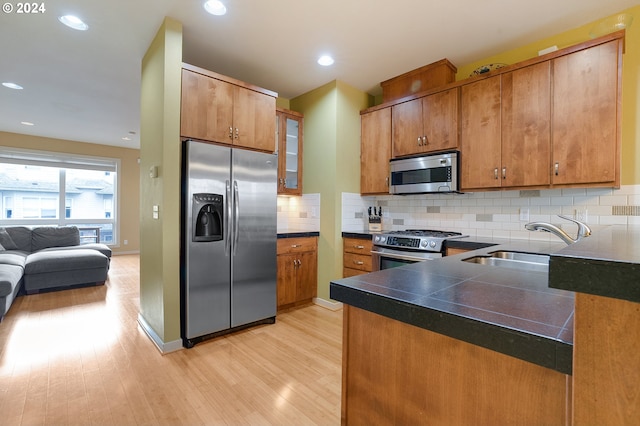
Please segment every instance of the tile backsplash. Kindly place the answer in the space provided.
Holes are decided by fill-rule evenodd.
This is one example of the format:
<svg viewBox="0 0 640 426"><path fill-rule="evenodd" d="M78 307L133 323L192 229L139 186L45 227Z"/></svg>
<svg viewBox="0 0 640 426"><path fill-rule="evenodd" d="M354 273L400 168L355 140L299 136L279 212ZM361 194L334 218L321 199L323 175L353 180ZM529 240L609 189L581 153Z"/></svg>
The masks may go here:
<svg viewBox="0 0 640 426"><path fill-rule="evenodd" d="M300 197L277 196L277 228L278 232L282 232L290 230L303 231L320 231L320 194L305 194Z"/></svg>
<svg viewBox="0 0 640 426"><path fill-rule="evenodd" d="M596 188L507 191L482 192L459 194L430 194L399 196L364 196L352 193L342 193L342 231L367 229L367 206L382 206L384 230L425 229L455 230L473 236L499 237L525 239L550 240L558 238L546 232L532 232L524 229L525 224L532 221L543 221L563 225L568 232L574 232L577 226L556 216L560 214L586 221L595 230L600 225L623 224L640 224L640 185L623 185L620 189Z"/></svg>

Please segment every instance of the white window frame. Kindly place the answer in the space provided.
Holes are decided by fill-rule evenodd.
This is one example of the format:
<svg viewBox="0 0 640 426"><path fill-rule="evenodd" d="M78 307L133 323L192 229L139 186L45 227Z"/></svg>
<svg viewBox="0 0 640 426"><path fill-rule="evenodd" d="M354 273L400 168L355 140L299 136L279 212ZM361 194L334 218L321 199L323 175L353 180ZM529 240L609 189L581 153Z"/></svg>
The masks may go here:
<svg viewBox="0 0 640 426"><path fill-rule="evenodd" d="M113 240L109 245L114 246L119 246L120 224L119 196L120 192L121 161L117 158L91 156L7 147L0 147L0 163L9 163L23 165L32 165L58 168L63 169L74 169L107 171L115 173L112 217L108 219L104 218L86 219L66 219L65 192L66 186L64 170L60 172L59 191L58 219L4 219L4 212L0 217L0 226L21 225L25 226L42 225L55 225L62 226L72 224L78 225L87 224L112 224Z"/></svg>

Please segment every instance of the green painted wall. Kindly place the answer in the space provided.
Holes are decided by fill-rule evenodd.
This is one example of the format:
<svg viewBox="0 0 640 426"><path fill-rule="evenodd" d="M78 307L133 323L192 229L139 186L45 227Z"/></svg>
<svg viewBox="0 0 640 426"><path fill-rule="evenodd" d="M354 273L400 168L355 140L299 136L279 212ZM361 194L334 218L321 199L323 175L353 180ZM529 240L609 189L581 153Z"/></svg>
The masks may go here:
<svg viewBox="0 0 640 426"><path fill-rule="evenodd" d="M359 112L369 106L369 98L367 94L338 81L334 81L312 91L290 100L290 109L304 113L303 182L303 192L308 193L319 193L321 202L320 213L320 236L318 246L318 298L329 300L329 284L330 280L342 277L342 239L341 232L342 192L359 192L360 172L360 117Z"/></svg>
<svg viewBox="0 0 640 426"><path fill-rule="evenodd" d="M180 340L180 294L179 265L180 209L180 110L182 47L182 23L166 18L144 57L142 63L140 158L140 314L165 343ZM149 168L158 165L158 178L149 177ZM159 219L152 219L153 205L159 206Z"/></svg>
<svg viewBox="0 0 640 426"><path fill-rule="evenodd" d="M640 23L636 22L626 30L625 41L626 50L623 59L622 139L622 151L621 184L627 185L640 183L640 130L637 125L640 120L640 111L638 107L638 100L640 96L638 85L638 77L640 73ZM577 44L591 39L589 31L608 16L580 27L550 37L542 38L539 41L468 64L458 67L457 79L461 80L467 78L473 70L484 64L495 63L504 63L511 64L538 56L538 51L554 45L562 48ZM640 5L620 12L621 13L628 13L635 17L637 22L640 18Z"/></svg>

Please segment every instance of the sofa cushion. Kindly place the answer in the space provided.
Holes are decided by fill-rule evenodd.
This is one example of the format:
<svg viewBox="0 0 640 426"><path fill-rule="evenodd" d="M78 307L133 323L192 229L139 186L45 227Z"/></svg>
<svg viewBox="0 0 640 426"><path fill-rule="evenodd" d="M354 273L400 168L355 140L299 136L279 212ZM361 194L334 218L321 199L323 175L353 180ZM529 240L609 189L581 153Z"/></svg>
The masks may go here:
<svg viewBox="0 0 640 426"><path fill-rule="evenodd" d="M49 251L66 250L91 249L96 250L100 252L109 258L112 256L112 252L111 248L106 245L102 243L86 243L88 244L83 244L75 246L59 247L54 247L41 250L43 252Z"/></svg>
<svg viewBox="0 0 640 426"><path fill-rule="evenodd" d="M3 265L0 268L0 297L5 297L14 292L17 285L19 285L23 275L23 268L19 266L11 265Z"/></svg>
<svg viewBox="0 0 640 426"><path fill-rule="evenodd" d="M32 235L31 229L23 226L12 226L4 228L11 238L17 247L13 249L29 252L31 252L31 241ZM9 248L5 245L5 249L9 250Z"/></svg>
<svg viewBox="0 0 640 426"><path fill-rule="evenodd" d="M32 229L32 234L31 249L33 253L42 249L53 247L61 247L78 245L80 243L79 232L78 228L75 226L64 226L60 227L37 227Z"/></svg>
<svg viewBox="0 0 640 426"><path fill-rule="evenodd" d="M2 251L0 254L0 268L2 267L1 265L11 265L18 266L24 269L24 267L28 253L20 251Z"/></svg>
<svg viewBox="0 0 640 426"><path fill-rule="evenodd" d="M36 274L63 271L69 271L81 269L106 268L109 262L106 256L98 251L90 249L79 249L75 250L61 250L45 251L33 253L28 256L25 265L25 274Z"/></svg>
<svg viewBox="0 0 640 426"><path fill-rule="evenodd" d="M18 249L18 247L13 240L9 234L4 228L0 228L0 247L2 247L0 250L14 250Z"/></svg>

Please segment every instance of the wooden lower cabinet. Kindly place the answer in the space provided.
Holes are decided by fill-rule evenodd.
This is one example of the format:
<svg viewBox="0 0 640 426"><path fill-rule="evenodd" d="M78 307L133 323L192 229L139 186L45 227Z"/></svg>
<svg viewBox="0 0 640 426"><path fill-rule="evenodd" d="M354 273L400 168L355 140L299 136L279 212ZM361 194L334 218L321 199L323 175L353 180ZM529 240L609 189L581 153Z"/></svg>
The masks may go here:
<svg viewBox="0 0 640 426"><path fill-rule="evenodd" d="M277 309L283 309L311 302L313 298L317 296L317 237L304 237L300 238L283 238L277 240Z"/></svg>
<svg viewBox="0 0 640 426"><path fill-rule="evenodd" d="M345 304L343 326L343 373L341 418L343 425L490 425L568 425L570 421L571 376L487 349L350 306Z"/></svg>
<svg viewBox="0 0 640 426"><path fill-rule="evenodd" d="M371 251L372 249L372 242L370 239L348 238L343 238L343 277L349 277L363 274L371 272L373 268Z"/></svg>

